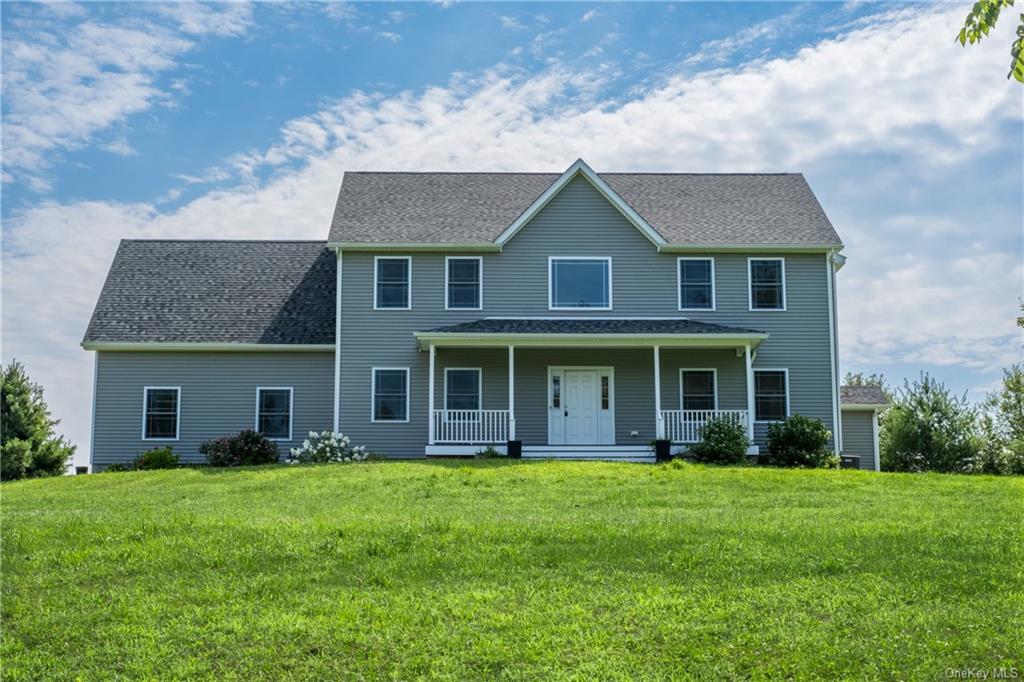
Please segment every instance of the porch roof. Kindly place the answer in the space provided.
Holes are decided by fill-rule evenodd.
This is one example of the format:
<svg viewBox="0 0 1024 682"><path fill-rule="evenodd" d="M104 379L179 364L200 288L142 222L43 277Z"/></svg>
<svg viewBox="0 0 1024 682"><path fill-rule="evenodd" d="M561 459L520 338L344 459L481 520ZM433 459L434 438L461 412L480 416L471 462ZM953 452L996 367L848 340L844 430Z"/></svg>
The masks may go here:
<svg viewBox="0 0 1024 682"><path fill-rule="evenodd" d="M703 347L720 347L755 346L768 337L767 332L700 321L687 318L617 318L589 317L585 318L485 318L437 328L413 332L421 348L427 348L431 345L490 346L518 345L525 346L553 346L576 345L609 346L648 346L653 345Z"/></svg>

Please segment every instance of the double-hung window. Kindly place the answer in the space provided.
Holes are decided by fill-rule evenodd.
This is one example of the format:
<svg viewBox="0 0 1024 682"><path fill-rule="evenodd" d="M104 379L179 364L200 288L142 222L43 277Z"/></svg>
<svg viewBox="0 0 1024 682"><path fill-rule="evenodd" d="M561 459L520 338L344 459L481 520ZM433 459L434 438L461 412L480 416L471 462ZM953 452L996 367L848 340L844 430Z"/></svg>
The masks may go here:
<svg viewBox="0 0 1024 682"><path fill-rule="evenodd" d="M269 388L259 387L257 391L257 399L256 430L261 434L272 440L292 440L292 388Z"/></svg>
<svg viewBox="0 0 1024 682"><path fill-rule="evenodd" d="M783 258L768 258L760 259L752 258L748 260L749 280L749 298L751 310L785 310L786 306L785 293L785 266Z"/></svg>
<svg viewBox="0 0 1024 682"><path fill-rule="evenodd" d="M755 421L782 421L788 416L788 374L786 370L754 370L755 397Z"/></svg>
<svg viewBox="0 0 1024 682"><path fill-rule="evenodd" d="M478 310L482 308L482 259L478 257L447 257L446 262L446 309L459 309Z"/></svg>
<svg viewBox="0 0 1024 682"><path fill-rule="evenodd" d="M698 258L680 257L678 261L678 306L679 310L715 310L714 262L713 258Z"/></svg>
<svg viewBox="0 0 1024 682"><path fill-rule="evenodd" d="M681 404L683 410L716 410L716 378L714 370L696 370L682 369L681 374Z"/></svg>
<svg viewBox="0 0 1024 682"><path fill-rule="evenodd" d="M466 411L476 411L481 409L481 370L477 368L445 368L445 410Z"/></svg>
<svg viewBox="0 0 1024 682"><path fill-rule="evenodd" d="M374 309L411 309L411 257L375 257L375 269Z"/></svg>
<svg viewBox="0 0 1024 682"><path fill-rule="evenodd" d="M409 368L373 368L371 397L372 405L372 422L407 422L409 405Z"/></svg>
<svg viewBox="0 0 1024 682"><path fill-rule="evenodd" d="M553 257L549 259L549 308L553 310L578 309L612 310L612 290L611 259L606 257L599 258Z"/></svg>
<svg viewBox="0 0 1024 682"><path fill-rule="evenodd" d="M177 440L179 436L180 387L144 387L143 440Z"/></svg>

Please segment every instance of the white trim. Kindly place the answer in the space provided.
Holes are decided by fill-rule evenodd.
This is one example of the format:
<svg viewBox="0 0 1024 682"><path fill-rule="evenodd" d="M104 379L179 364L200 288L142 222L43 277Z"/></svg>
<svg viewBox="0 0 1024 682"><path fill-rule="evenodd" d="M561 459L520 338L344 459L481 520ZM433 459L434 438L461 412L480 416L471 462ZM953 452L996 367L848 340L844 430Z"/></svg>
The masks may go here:
<svg viewBox="0 0 1024 682"><path fill-rule="evenodd" d="M656 439L664 439L665 435L664 420L661 405L661 376L660 353L660 346L654 344L653 349L654 393L655 405L655 431Z"/></svg>
<svg viewBox="0 0 1024 682"><path fill-rule="evenodd" d="M214 342L82 342L82 346L85 350L96 351L117 351L206 352L212 351L235 352L319 352L335 350L335 344L272 344L250 343Z"/></svg>
<svg viewBox="0 0 1024 682"><path fill-rule="evenodd" d="M412 256L374 256L374 263L373 286L373 310L379 310L391 311L400 310L411 310L413 299L413 285ZM377 294L378 288L378 264L381 259L386 260L406 260L408 264L407 269L407 307L388 307L382 308L378 306Z"/></svg>
<svg viewBox="0 0 1024 682"><path fill-rule="evenodd" d="M341 366L341 323L342 311L343 257L341 249L336 249L336 293L335 312L336 318L335 322L334 369L334 384L333 433L340 433L340 388ZM376 284L373 289L376 290Z"/></svg>
<svg viewBox="0 0 1024 682"><path fill-rule="evenodd" d="M744 349L747 408L747 432L748 440L753 441L754 437L754 424L756 404L755 401L755 393L753 365L753 356L751 347L748 343Z"/></svg>
<svg viewBox="0 0 1024 682"><path fill-rule="evenodd" d="M612 258L607 256L548 256L548 310L555 311L578 311L582 310L605 311L613 311L613 271ZM607 265L608 305L603 307L555 306L552 298L553 292L552 269L554 261L605 261Z"/></svg>
<svg viewBox="0 0 1024 682"><path fill-rule="evenodd" d="M874 469L876 472L880 471L880 456L879 433L879 421L878 423L879 410L875 409L872 413L872 432L874 456Z"/></svg>
<svg viewBox="0 0 1024 682"><path fill-rule="evenodd" d="M147 442L159 442L163 441L170 442L178 441L180 437L181 413L181 396L182 392L180 386L147 386L143 386L142 421L142 425L141 440ZM172 390L176 391L176 410L175 414L176 428L176 433L174 438L156 437L157 438L146 437L146 424L148 397L149 390Z"/></svg>
<svg viewBox="0 0 1024 682"><path fill-rule="evenodd" d="M434 416L435 410L435 384L436 346L432 344L429 347L428 374L428 412L429 416L428 437L428 445L434 445L436 441L436 429Z"/></svg>
<svg viewBox="0 0 1024 682"><path fill-rule="evenodd" d="M97 351L94 355L93 380L91 425L90 438L90 452L88 465L90 472L94 471L95 446L96 438L95 434L96 426L96 410L98 379L98 362L99 354Z"/></svg>
<svg viewBox="0 0 1024 682"><path fill-rule="evenodd" d="M483 282L483 258L480 256L445 256L444 280L445 302L445 310L470 311L483 309L483 295L484 291ZM478 276L477 283L479 291L478 299L479 305L476 307L459 307L455 308L451 307L449 297L449 265L451 260L476 260L478 263Z"/></svg>
<svg viewBox="0 0 1024 682"><path fill-rule="evenodd" d="M790 396L791 392L790 387L789 372L788 368L757 367L752 369L755 379L755 383L753 387L755 400L752 412L750 416L753 423L766 424L776 423L782 420L760 420L756 419L756 374L760 372L782 372L784 375L786 409L785 418L791 417Z"/></svg>
<svg viewBox="0 0 1024 682"><path fill-rule="evenodd" d="M658 246L658 251L662 253L734 253L738 252L757 253L820 253L844 248L843 243L816 243L800 244L796 243L784 244L761 244L753 243L749 244L735 243L726 244L706 243L672 243Z"/></svg>
<svg viewBox="0 0 1024 682"><path fill-rule="evenodd" d="M447 390L447 377L449 371L474 371L477 373L478 391L478 402L477 407L472 409L479 411L483 409L482 367L444 367L444 383L443 400L444 410L448 411L447 400L448 395ZM457 408L461 410L465 408Z"/></svg>
<svg viewBox="0 0 1024 682"><path fill-rule="evenodd" d="M380 423L384 424L407 423L410 421L410 367L371 367L371 404L370 423ZM405 374L405 400L406 414L405 419L385 419L379 420L375 418L375 376L377 371L403 371Z"/></svg>
<svg viewBox="0 0 1024 682"><path fill-rule="evenodd" d="M428 444L425 449L424 456L466 456L471 457L475 456L477 452L488 448L492 448L501 455L507 455L507 446L503 444L488 445L482 444L463 445L459 444L443 444Z"/></svg>
<svg viewBox="0 0 1024 682"><path fill-rule="evenodd" d="M515 346L509 343L508 348L508 406L509 416L508 437L510 441L516 440L515 396L515 365L514 354Z"/></svg>
<svg viewBox="0 0 1024 682"><path fill-rule="evenodd" d="M431 344L452 347L504 347L510 345L538 347L587 346L620 347L649 347L655 344L670 347L711 348L736 348L751 343L755 345L768 338L769 334L662 334L658 335L618 333L612 334L588 334L584 333L562 334L525 334L412 332L423 351Z"/></svg>
<svg viewBox="0 0 1024 682"><path fill-rule="evenodd" d="M677 278L677 309L681 311L704 312L712 312L716 310L717 304L716 298L715 269L715 258L710 256L685 256L677 258L676 272ZM708 308L684 308L682 304L682 299L681 288L682 284L681 277L681 263L684 261L709 261L711 265L710 272L711 296L711 306Z"/></svg>
<svg viewBox="0 0 1024 682"><path fill-rule="evenodd" d="M840 406L841 411L865 411L884 410L890 406L888 403L878 404L856 403L845 403Z"/></svg>
<svg viewBox="0 0 1024 682"><path fill-rule="evenodd" d="M751 312L785 312L787 308L786 277L785 257L747 257L747 274L748 310ZM753 308L751 263L754 261L779 261L781 264L781 282L782 304L782 308Z"/></svg>
<svg viewBox="0 0 1024 682"><path fill-rule="evenodd" d="M832 259L833 255L830 251L825 258L827 285L829 322L830 363L832 390L833 442L835 455L841 455L843 448L842 422L839 407L840 399L837 357L837 325L835 292L834 269Z"/></svg>
<svg viewBox="0 0 1024 682"><path fill-rule="evenodd" d="M684 389L683 372L711 372L713 376L713 408L715 411L719 410L719 394L717 374L717 368L709 367L679 367L679 409L685 411L684 398Z"/></svg>
<svg viewBox="0 0 1024 682"><path fill-rule="evenodd" d="M666 244L666 240L581 159L578 159L554 182L511 224L501 233L495 241L501 247L513 237L577 175L581 175L619 211L625 218L654 244L659 247Z"/></svg>
<svg viewBox="0 0 1024 682"><path fill-rule="evenodd" d="M753 243L749 244L735 243L726 244L714 243L667 243L656 245L659 253L735 253L739 252L756 253L821 253L844 248L843 243L810 243L806 244L792 243L766 244ZM326 247L351 251L396 252L469 252L498 253L503 250L501 245L493 242L360 242L328 241Z"/></svg>
<svg viewBox="0 0 1024 682"><path fill-rule="evenodd" d="M256 386L256 397L254 431L261 433L259 429L260 403L260 395L261 391L269 391L274 390L281 391L286 390L289 394L288 431L288 438L273 438L266 436L269 440L277 442L287 442L293 440L293 415L294 391L292 386Z"/></svg>
<svg viewBox="0 0 1024 682"><path fill-rule="evenodd" d="M348 251L401 252L415 251L422 252L483 252L492 253L501 252L501 247L493 242L354 242L328 241L327 247Z"/></svg>

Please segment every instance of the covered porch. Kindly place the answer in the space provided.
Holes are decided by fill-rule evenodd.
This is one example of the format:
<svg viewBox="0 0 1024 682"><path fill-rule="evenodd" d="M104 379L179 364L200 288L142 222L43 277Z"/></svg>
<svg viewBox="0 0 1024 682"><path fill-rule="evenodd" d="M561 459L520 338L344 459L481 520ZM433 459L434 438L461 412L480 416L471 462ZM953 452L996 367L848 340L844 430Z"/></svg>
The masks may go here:
<svg viewBox="0 0 1024 682"><path fill-rule="evenodd" d="M428 354L428 437L425 455L471 455L488 446L500 451L521 444L523 457L549 457L649 459L651 440L669 440L678 447L698 441L700 428L710 420L723 417L739 422L753 439L753 363L757 346L767 337L766 333L685 319L618 319L594 318L522 319L491 318L414 333L420 350Z"/></svg>

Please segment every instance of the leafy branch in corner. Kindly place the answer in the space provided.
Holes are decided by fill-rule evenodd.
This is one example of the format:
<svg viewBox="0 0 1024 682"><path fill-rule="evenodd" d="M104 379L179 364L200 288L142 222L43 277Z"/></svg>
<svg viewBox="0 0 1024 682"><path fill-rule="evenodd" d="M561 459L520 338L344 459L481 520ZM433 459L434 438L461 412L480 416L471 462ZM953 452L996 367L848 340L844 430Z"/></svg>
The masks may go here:
<svg viewBox="0 0 1024 682"><path fill-rule="evenodd" d="M961 45L974 44L987 36L996 23L1002 9L1012 7L1015 0L979 0L973 6L965 19L964 26L957 35L956 39ZM1021 21L1016 30L1016 38L1010 47L1011 59L1010 70L1006 78L1011 77L1024 84L1024 12L1020 15Z"/></svg>

